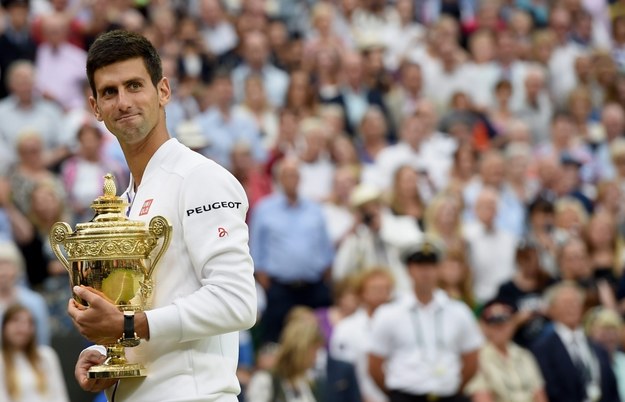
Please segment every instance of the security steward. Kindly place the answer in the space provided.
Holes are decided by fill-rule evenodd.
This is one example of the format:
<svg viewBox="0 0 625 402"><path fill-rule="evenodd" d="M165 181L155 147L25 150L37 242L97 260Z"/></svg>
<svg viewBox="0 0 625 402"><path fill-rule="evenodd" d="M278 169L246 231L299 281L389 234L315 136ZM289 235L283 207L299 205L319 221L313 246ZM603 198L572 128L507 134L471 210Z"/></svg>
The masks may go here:
<svg viewBox="0 0 625 402"><path fill-rule="evenodd" d="M460 402L466 400L460 395L464 386L477 371L478 351L484 341L478 325L469 307L462 302L451 299L443 290L437 288L439 266L442 259L442 249L430 239L426 239L405 251L402 256L414 285L412 292L392 303L379 307L373 317L371 330L372 334L369 346L369 369L371 376L380 388L386 390L391 402Z"/></svg>

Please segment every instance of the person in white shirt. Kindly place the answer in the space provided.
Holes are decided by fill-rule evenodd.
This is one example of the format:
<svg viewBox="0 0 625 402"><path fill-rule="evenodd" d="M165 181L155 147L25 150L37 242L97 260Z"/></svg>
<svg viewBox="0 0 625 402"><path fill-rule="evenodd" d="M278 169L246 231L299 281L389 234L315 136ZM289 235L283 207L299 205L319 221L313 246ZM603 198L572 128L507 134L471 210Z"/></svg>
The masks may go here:
<svg viewBox="0 0 625 402"><path fill-rule="evenodd" d="M131 184L124 195L130 202L129 219L147 222L155 215L165 216L173 227L171 243L153 274L154 286L151 309L127 317L113 304L87 288L75 286L73 292L89 304L88 309L72 299L68 304L68 312L79 332L90 341L100 345L115 344L125 334L134 332L141 340L139 345L126 350L128 361L144 363L148 373L146 378L88 379L88 368L104 362L103 347L97 346L81 352L76 365L75 378L84 390L98 392L106 389L109 400L139 402L157 401L168 402L236 402L240 387L236 374L239 341L237 332L250 328L256 321L257 303L252 261L248 245L248 230L245 220L248 204L244 189L226 169L172 139L167 132L164 109L171 96L169 81L164 77L158 53L147 39L135 33L117 30L101 35L90 48L87 63L87 73L93 94L90 101L94 114L118 139L131 170Z"/></svg>
<svg viewBox="0 0 625 402"><path fill-rule="evenodd" d="M473 276L473 291L478 304L484 303L495 296L501 284L513 278L515 271L515 261L517 238L511 234L496 227L495 222L498 206L499 196L496 190L487 187L482 189L478 196L475 206L475 212L477 216L477 221L466 223L463 228L463 235L468 245L468 257Z"/></svg>
<svg viewBox="0 0 625 402"><path fill-rule="evenodd" d="M358 278L356 286L356 293L360 300L360 306L358 310L338 323L333 331L329 347L330 355L337 359L346 361L354 365L362 397L366 402L387 402L388 398L382 390L375 384L368 371L367 347L371 326L371 318L378 307L389 301L394 285L394 278L387 268L379 267L362 273Z"/></svg>
<svg viewBox="0 0 625 402"><path fill-rule="evenodd" d="M458 394L477 371L478 351L483 343L483 336L469 307L462 302L450 299L445 292L437 288L438 270L441 260L441 252L437 245L426 239L404 254L404 260L414 285L413 292L393 303L382 306L375 312L372 321L369 349L369 371L377 386L387 391L391 402L432 401L455 402L459 400Z"/></svg>

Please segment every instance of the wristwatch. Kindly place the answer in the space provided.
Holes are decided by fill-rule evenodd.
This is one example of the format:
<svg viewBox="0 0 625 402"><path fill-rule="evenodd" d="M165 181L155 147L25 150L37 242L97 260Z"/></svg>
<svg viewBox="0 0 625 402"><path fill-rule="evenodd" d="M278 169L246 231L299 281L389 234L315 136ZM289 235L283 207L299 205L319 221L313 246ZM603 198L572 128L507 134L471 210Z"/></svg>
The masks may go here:
<svg viewBox="0 0 625 402"><path fill-rule="evenodd" d="M124 311L124 326L122 338L120 338L118 342L125 347L134 347L139 345L141 340L137 335L135 331L134 321L135 311Z"/></svg>

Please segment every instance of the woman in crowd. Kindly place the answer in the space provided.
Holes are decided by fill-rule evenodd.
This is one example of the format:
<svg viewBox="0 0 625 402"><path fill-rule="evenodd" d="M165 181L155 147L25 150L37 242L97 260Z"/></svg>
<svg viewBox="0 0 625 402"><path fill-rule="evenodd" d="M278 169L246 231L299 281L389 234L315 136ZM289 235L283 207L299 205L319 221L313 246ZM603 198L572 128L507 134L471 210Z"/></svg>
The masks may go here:
<svg viewBox="0 0 625 402"><path fill-rule="evenodd" d="M542 300L544 291L553 281L542 268L540 262L538 245L531 240L523 240L517 247L515 258L516 262L516 271L513 278L501 286L496 299L503 300L516 308L517 312L517 326L514 337L516 343L524 347L529 347L535 339L541 336L546 327L547 320L545 316Z"/></svg>
<svg viewBox="0 0 625 402"><path fill-rule="evenodd" d="M453 248L447 250L445 253L439 269L439 287L447 293L450 298L462 301L473 310L477 306L473 293L473 287L471 271L466 259L464 248Z"/></svg>
<svg viewBox="0 0 625 402"><path fill-rule="evenodd" d="M585 238L589 247L589 253L592 267L595 278L605 278L614 287L617 279L623 273L623 263L622 240L617 230L617 223L612 215L606 211L600 211L591 216L585 231Z"/></svg>
<svg viewBox="0 0 625 402"><path fill-rule="evenodd" d="M70 402L58 357L52 348L37 344L35 333L35 325L32 315L27 308L19 305L13 305L5 312L2 322L2 346L0 364L0 400L10 402Z"/></svg>
<svg viewBox="0 0 625 402"><path fill-rule="evenodd" d="M462 236L462 226L461 213L463 209L463 202L461 198L451 193L441 193L434 198L427 208L425 215L425 221L426 233L444 243L446 249L451 250L458 250L463 249L465 245Z"/></svg>
<svg viewBox="0 0 625 402"><path fill-rule="evenodd" d="M411 220L412 222L419 231L424 231L424 226L425 206L419 191L418 184L418 174L412 166L407 165L403 165L396 170L394 175L391 194L388 203L391 211L395 216Z"/></svg>

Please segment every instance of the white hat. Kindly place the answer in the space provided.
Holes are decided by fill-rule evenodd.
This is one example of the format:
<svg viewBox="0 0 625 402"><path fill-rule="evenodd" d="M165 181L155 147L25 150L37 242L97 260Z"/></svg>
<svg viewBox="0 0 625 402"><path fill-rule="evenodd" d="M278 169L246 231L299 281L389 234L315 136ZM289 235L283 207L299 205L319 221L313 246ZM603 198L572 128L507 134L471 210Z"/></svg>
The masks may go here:
<svg viewBox="0 0 625 402"><path fill-rule="evenodd" d="M209 145L209 140L203 134L201 131L201 127L196 122L191 120L187 120L178 125L176 129L176 136L179 141L186 146L192 149L198 149L203 148Z"/></svg>
<svg viewBox="0 0 625 402"><path fill-rule="evenodd" d="M376 201L380 200L382 194L380 190L375 187L369 185L361 184L353 189L350 195L350 205L354 208L358 208L367 203L372 201Z"/></svg>

